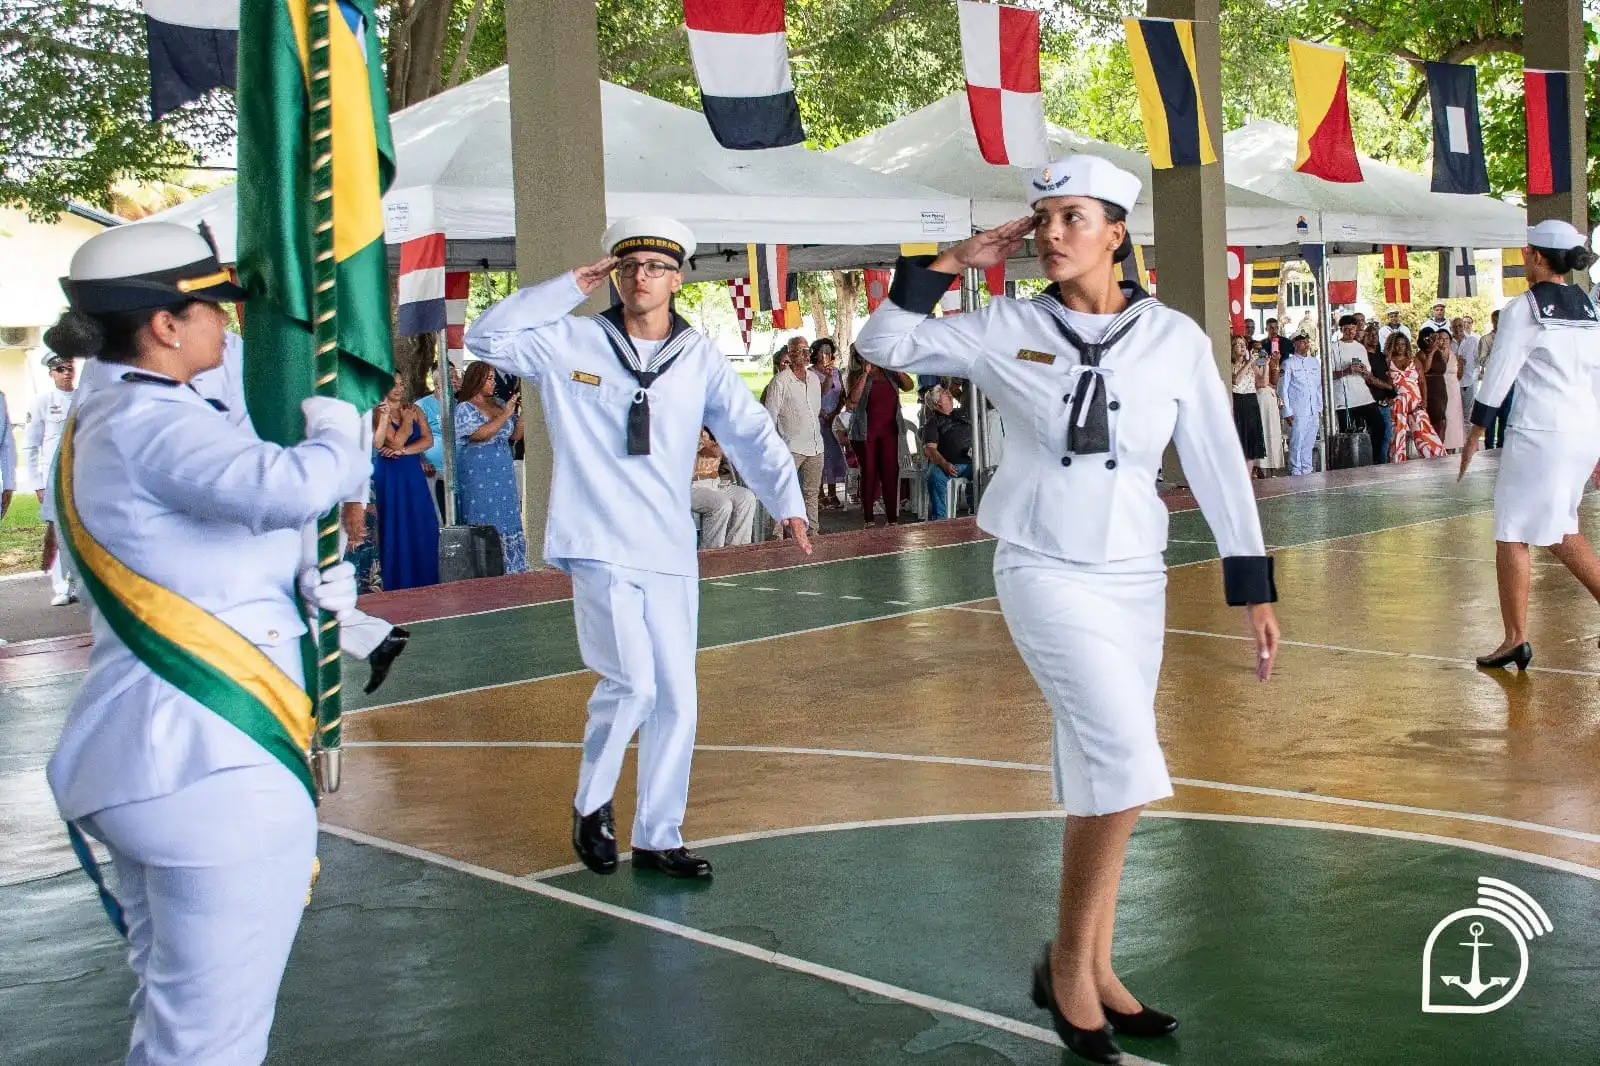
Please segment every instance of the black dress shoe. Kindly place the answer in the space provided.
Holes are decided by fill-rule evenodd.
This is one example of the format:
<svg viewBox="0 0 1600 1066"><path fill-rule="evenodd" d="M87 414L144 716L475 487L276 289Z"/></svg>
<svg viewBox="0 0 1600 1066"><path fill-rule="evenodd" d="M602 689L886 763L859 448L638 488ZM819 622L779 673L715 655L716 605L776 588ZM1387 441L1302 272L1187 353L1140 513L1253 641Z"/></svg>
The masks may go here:
<svg viewBox="0 0 1600 1066"><path fill-rule="evenodd" d="M1479 657L1475 660L1479 667L1487 669L1503 669L1515 664L1521 672L1527 670L1533 658L1533 650L1530 643L1525 642L1501 655Z"/></svg>
<svg viewBox="0 0 1600 1066"><path fill-rule="evenodd" d="M1033 975L1032 997L1036 1005L1048 1011L1056 1031L1066 1048L1079 1057L1091 1062L1106 1064L1122 1063L1122 1052L1113 1037L1110 1025L1097 1029L1082 1029L1075 1026L1063 1015L1054 996L1051 973L1052 944L1046 942L1040 963L1035 964Z"/></svg>
<svg viewBox="0 0 1600 1066"><path fill-rule="evenodd" d="M367 658L371 671L369 678L364 688L365 694L371 694L377 690L386 679L395 660L406 648L410 632L396 625L380 644Z"/></svg>
<svg viewBox="0 0 1600 1066"><path fill-rule="evenodd" d="M587 816L580 814L575 808L573 815L573 844L576 854L587 868L599 874L606 875L614 873L619 862L615 837L612 804L608 802Z"/></svg>
<svg viewBox="0 0 1600 1066"><path fill-rule="evenodd" d="M1119 1035L1135 1037L1157 1037L1171 1034L1178 1026L1178 1020L1173 1016L1143 1005L1137 1013L1123 1014L1101 1005L1113 1031Z"/></svg>
<svg viewBox="0 0 1600 1066"><path fill-rule="evenodd" d="M682 846L668 850L658 851L634 848L631 853L634 869L654 870L675 878L711 878L713 865L707 860L691 853Z"/></svg>

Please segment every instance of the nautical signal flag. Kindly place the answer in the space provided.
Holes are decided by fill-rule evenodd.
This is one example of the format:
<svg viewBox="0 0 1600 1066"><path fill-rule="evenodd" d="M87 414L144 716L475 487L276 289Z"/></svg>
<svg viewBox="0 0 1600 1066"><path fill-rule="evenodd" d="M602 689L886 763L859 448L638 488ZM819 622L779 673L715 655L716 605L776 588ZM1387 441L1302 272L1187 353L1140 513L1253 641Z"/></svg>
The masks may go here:
<svg viewBox="0 0 1600 1066"><path fill-rule="evenodd" d="M805 139L790 69L783 0L684 0L683 8L691 58L701 93L703 110L714 137L725 148L743 150L764 149L796 144Z"/></svg>
<svg viewBox="0 0 1600 1066"><path fill-rule="evenodd" d="M1356 303L1358 296L1358 274L1359 258L1355 256L1335 256L1328 259L1327 276L1327 290L1329 303L1333 305L1347 305Z"/></svg>
<svg viewBox="0 0 1600 1066"><path fill-rule="evenodd" d="M1300 242L1299 247L1300 256L1315 277L1322 278L1327 245L1323 242Z"/></svg>
<svg viewBox="0 0 1600 1066"><path fill-rule="evenodd" d="M1439 278L1437 299L1477 296L1477 275L1472 248L1457 247L1442 249L1439 253Z"/></svg>
<svg viewBox="0 0 1600 1066"><path fill-rule="evenodd" d="M1523 247L1502 249L1502 286L1503 294L1508 297L1522 294L1528 291L1529 287L1526 270Z"/></svg>
<svg viewBox="0 0 1600 1066"><path fill-rule="evenodd" d="M1482 194L1490 192L1476 93L1476 66L1429 62L1425 65L1433 122L1433 150L1432 191L1457 194Z"/></svg>
<svg viewBox="0 0 1600 1066"><path fill-rule="evenodd" d="M958 10L967 95L971 117L982 157L991 164L1036 167L1049 162L1049 147L1043 107L1039 52L1040 46L1039 14L1035 11L1009 6L960 0Z"/></svg>
<svg viewBox="0 0 1600 1066"><path fill-rule="evenodd" d="M873 311L887 298L887 294L892 278L892 271L883 269L864 269L863 278L867 307L869 314Z"/></svg>
<svg viewBox="0 0 1600 1066"><path fill-rule="evenodd" d="M1382 246L1385 302L1389 304L1409 304L1411 300L1411 277L1408 259L1408 250L1406 245L1391 244Z"/></svg>
<svg viewBox="0 0 1600 1066"><path fill-rule="evenodd" d="M397 335L410 336L444 330L447 324L446 304L445 235L440 232L421 236L401 243L397 289Z"/></svg>
<svg viewBox="0 0 1600 1066"><path fill-rule="evenodd" d="M748 244L747 249L749 275L752 287L752 308L756 311L772 311L782 307L788 274L787 255L787 246L779 244Z"/></svg>
<svg viewBox="0 0 1600 1066"><path fill-rule="evenodd" d="M1200 98L1192 21L1130 18L1124 20L1127 45L1134 73L1150 159L1154 168L1210 164L1218 161Z"/></svg>
<svg viewBox="0 0 1600 1066"><path fill-rule="evenodd" d="M1226 252L1228 305L1231 334L1243 335L1245 320L1245 271L1244 248L1240 246L1228 246Z"/></svg>
<svg viewBox="0 0 1600 1066"><path fill-rule="evenodd" d="M731 299L736 315L741 335L747 354L750 350L754 315L751 305L750 284L749 278L729 278L728 282Z"/></svg>
<svg viewBox="0 0 1600 1066"><path fill-rule="evenodd" d="M984 275L986 287L991 298L1005 295L1006 264L1003 260L994 266L985 269Z"/></svg>
<svg viewBox="0 0 1600 1066"><path fill-rule="evenodd" d="M1299 135L1295 169L1331 182L1354 183L1363 181L1354 143L1349 109L1345 50L1293 40L1288 44L1297 109Z"/></svg>
<svg viewBox="0 0 1600 1066"><path fill-rule="evenodd" d="M1571 150L1569 117L1569 82L1567 72L1528 69L1524 72L1526 117L1527 191L1529 195L1549 195L1571 191Z"/></svg>
<svg viewBox="0 0 1600 1066"><path fill-rule="evenodd" d="M1282 268L1282 259L1272 259L1251 263L1250 307L1255 308L1277 308Z"/></svg>
<svg viewBox="0 0 1600 1066"><path fill-rule="evenodd" d="M774 329L800 329L803 325L803 319L799 302L798 284L797 275L791 273L786 276L783 291L783 300L780 305L771 309L772 324Z"/></svg>
<svg viewBox="0 0 1600 1066"><path fill-rule="evenodd" d="M1132 254L1120 263L1120 280L1137 286L1148 293L1153 288L1146 250L1142 246L1134 245Z"/></svg>
<svg viewBox="0 0 1600 1066"><path fill-rule="evenodd" d="M148 45L151 121L159 121L163 116L218 87L236 87L240 4L215 0L144 0Z"/></svg>
<svg viewBox="0 0 1600 1066"><path fill-rule="evenodd" d="M446 349L448 357L453 363L465 358L464 333L472 274L468 271L451 271L445 273Z"/></svg>

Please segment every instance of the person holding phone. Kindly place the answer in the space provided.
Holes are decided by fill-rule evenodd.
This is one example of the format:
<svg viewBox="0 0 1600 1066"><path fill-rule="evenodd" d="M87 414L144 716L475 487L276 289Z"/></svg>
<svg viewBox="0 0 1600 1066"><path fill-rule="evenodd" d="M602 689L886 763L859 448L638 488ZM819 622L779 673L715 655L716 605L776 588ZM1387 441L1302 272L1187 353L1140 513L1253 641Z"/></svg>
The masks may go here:
<svg viewBox="0 0 1600 1066"><path fill-rule="evenodd" d="M1364 430L1368 433L1375 455L1385 438L1382 412L1370 388L1375 385L1384 389L1388 384L1376 378L1369 363L1366 349L1360 338L1358 321L1355 315L1343 315L1339 321L1340 337L1333 354L1332 370L1334 399L1341 432L1354 433Z"/></svg>
<svg viewBox="0 0 1600 1066"><path fill-rule="evenodd" d="M501 537L505 574L522 573L529 568L511 445L524 434L520 415L521 393L516 392L504 403L495 395L496 381L493 367L479 360L468 366L456 395L455 430L457 442L457 482L459 497L459 521L464 525L494 525Z"/></svg>

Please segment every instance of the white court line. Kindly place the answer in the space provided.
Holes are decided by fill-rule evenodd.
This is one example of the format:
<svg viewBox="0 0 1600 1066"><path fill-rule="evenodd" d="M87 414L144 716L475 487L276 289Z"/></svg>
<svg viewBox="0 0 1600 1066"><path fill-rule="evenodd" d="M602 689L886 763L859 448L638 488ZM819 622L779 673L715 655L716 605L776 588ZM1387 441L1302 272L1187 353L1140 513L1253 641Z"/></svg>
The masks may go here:
<svg viewBox="0 0 1600 1066"><path fill-rule="evenodd" d="M1600 834L1504 817L1342 797L1261 786L1176 777L1171 782L1193 788L1294 800L1303 802L1476 823L1520 830L1600 845ZM1050 765L965 757L856 750L760 745L696 745L694 750L712 752L808 756L906 762L1044 773L1052 772ZM581 749L580 741L433 741L345 741L345 748L478 748Z"/></svg>
<svg viewBox="0 0 1600 1066"><path fill-rule="evenodd" d="M339 826L323 825L322 830L338 837L444 867L702 945L926 1010L1057 1047L1061 1044L1053 1030L886 983L619 906L533 880L515 876ZM1124 1053L1123 1061L1134 1066L1160 1066L1147 1060Z"/></svg>

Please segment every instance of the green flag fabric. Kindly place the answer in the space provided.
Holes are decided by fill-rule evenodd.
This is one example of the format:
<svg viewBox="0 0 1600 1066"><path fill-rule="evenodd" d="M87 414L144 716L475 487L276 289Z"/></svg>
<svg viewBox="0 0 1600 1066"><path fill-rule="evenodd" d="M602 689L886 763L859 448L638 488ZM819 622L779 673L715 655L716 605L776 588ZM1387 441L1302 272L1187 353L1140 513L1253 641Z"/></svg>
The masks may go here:
<svg viewBox="0 0 1600 1066"><path fill-rule="evenodd" d="M254 427L263 438L287 445L304 436L300 402L315 392L313 205L310 134L308 0L241 0L238 69L238 272L250 299L243 309L245 397ZM338 318L339 396L363 410L373 407L392 386L391 318L381 196L393 178L394 158L373 0L331 0L329 54L332 117L333 227Z"/></svg>

